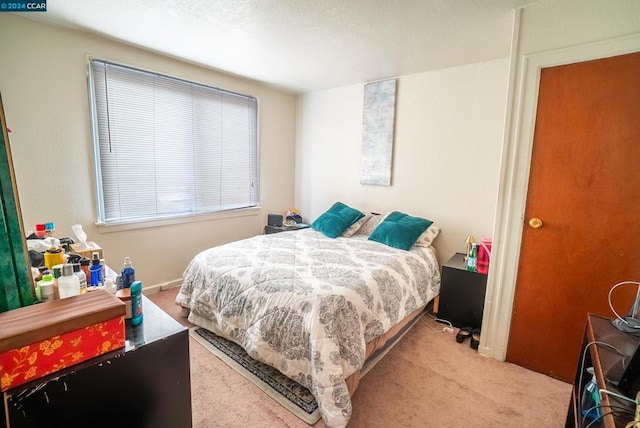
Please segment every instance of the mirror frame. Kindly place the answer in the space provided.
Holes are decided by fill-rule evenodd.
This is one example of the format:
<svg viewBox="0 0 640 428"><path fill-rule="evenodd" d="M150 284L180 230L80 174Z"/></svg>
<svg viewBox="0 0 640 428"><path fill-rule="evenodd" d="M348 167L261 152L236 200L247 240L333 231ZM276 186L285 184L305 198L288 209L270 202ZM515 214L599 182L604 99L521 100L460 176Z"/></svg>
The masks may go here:
<svg viewBox="0 0 640 428"><path fill-rule="evenodd" d="M35 301L35 294L22 218L10 147L7 127L1 95L0 96L0 125L2 129L0 144L0 313L25 306L32 305Z"/></svg>

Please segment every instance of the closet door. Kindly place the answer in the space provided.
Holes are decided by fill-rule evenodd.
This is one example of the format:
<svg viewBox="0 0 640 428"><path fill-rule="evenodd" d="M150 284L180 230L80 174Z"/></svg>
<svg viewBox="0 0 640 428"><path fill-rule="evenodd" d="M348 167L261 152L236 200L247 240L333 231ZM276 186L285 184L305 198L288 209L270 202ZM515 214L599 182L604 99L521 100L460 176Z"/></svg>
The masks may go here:
<svg viewBox="0 0 640 428"><path fill-rule="evenodd" d="M0 313L9 310L33 304L34 300L31 272L25 240L21 214L10 149L7 129L1 97L0 98L0 123L2 130L0 141L0 273Z"/></svg>

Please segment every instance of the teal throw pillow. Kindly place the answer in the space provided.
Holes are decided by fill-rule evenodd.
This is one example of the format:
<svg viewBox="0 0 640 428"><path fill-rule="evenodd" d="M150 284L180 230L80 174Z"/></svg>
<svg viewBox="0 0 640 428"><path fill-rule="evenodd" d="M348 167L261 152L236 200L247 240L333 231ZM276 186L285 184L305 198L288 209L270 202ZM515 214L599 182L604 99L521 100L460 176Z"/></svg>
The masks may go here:
<svg viewBox="0 0 640 428"><path fill-rule="evenodd" d="M328 237L333 238L339 237L348 227L364 216L363 213L340 202L336 202L333 206L314 221L311 225L312 228L322 233Z"/></svg>
<svg viewBox="0 0 640 428"><path fill-rule="evenodd" d="M387 216L382 223L379 224L369 237L369 240L379 242L398 249L409 250L417 240L423 232L427 230L433 223L432 221L417 217L413 217L401 212L394 211Z"/></svg>

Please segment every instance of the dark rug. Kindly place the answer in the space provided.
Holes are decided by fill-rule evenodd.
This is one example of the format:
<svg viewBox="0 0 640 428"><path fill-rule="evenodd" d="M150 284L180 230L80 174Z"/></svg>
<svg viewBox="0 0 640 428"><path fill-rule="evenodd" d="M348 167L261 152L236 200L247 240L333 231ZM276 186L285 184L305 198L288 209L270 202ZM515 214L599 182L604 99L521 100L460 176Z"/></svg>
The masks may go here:
<svg viewBox="0 0 640 428"><path fill-rule="evenodd" d="M321 417L315 399L308 389L296 382L290 379L274 368L251 358L242 347L215 334L201 327L194 327L189 330L190 335L207 349L240 374L257 386L299 418L311 425L315 424Z"/></svg>

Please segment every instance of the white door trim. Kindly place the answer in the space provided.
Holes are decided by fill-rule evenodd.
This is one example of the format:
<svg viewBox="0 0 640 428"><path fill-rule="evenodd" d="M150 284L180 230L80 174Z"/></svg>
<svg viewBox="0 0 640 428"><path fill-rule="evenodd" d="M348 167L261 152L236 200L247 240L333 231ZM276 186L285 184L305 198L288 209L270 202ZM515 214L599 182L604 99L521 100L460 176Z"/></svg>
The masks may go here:
<svg viewBox="0 0 640 428"><path fill-rule="evenodd" d="M515 22L510 75L516 77L510 82L504 133L500 179L491 260L491 268L488 280L482 328L482 336L479 350L481 354L504 361L506 355L520 254L520 249L532 150L540 73L543 68L615 56L640 51L640 33L576 46L526 55L521 55L518 49L519 16Z"/></svg>

